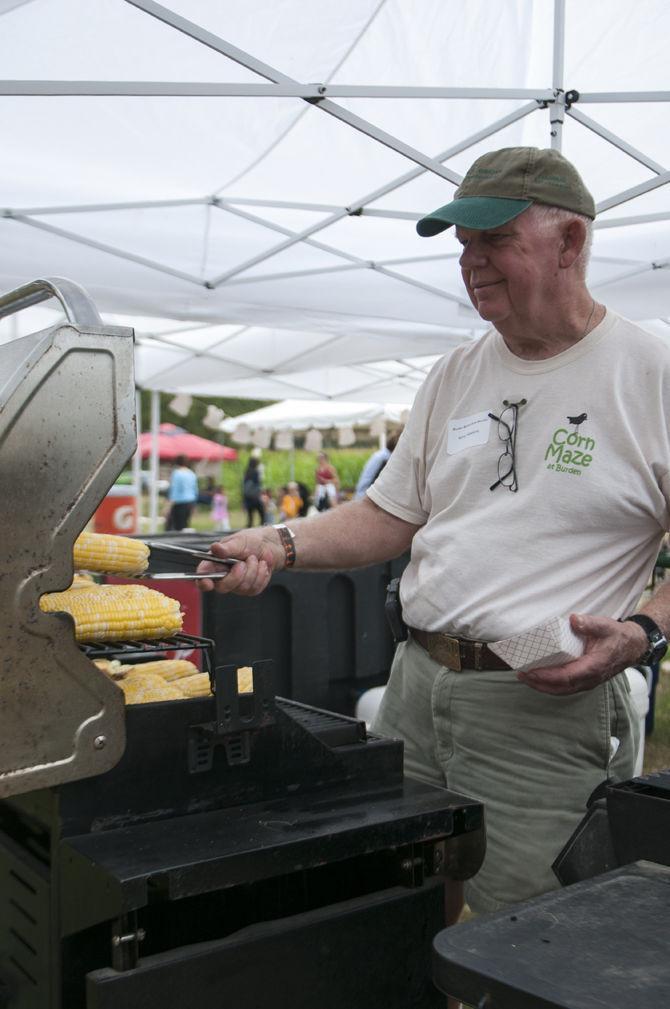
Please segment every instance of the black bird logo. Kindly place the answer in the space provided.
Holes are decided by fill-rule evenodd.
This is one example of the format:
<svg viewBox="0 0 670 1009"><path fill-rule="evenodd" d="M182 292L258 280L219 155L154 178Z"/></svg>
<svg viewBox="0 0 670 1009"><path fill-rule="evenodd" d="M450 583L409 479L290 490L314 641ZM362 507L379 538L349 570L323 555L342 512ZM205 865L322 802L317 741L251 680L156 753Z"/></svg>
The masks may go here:
<svg viewBox="0 0 670 1009"><path fill-rule="evenodd" d="M584 412L579 415L575 416L567 416L567 420L569 424L575 425L575 431L577 431L580 425L587 420L587 414L588 413Z"/></svg>

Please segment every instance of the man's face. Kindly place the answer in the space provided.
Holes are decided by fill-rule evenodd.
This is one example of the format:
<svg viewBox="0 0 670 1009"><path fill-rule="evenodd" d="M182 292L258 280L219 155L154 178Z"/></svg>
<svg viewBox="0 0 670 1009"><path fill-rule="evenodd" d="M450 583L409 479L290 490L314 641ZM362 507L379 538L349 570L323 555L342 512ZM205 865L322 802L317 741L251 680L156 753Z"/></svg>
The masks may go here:
<svg viewBox="0 0 670 1009"><path fill-rule="evenodd" d="M483 319L495 323L532 321L547 304L547 291L559 271L558 261L561 238L558 227L549 228L535 220L531 208L508 223L496 229L478 230L456 227L456 236L463 249L460 259L461 272L467 292L476 310Z"/></svg>

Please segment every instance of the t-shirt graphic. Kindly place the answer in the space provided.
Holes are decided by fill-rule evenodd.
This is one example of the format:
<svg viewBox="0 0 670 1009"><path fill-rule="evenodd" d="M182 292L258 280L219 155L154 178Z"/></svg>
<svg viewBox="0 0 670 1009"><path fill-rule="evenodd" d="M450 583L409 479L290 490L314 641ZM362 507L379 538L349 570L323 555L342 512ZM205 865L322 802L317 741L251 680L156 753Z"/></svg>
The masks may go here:
<svg viewBox="0 0 670 1009"><path fill-rule="evenodd" d="M554 430L545 452L544 459L548 470L573 476L581 476L587 473L593 462L596 446L596 442L594 438L580 432L580 428L588 421L588 414L585 410L565 416L565 421Z"/></svg>

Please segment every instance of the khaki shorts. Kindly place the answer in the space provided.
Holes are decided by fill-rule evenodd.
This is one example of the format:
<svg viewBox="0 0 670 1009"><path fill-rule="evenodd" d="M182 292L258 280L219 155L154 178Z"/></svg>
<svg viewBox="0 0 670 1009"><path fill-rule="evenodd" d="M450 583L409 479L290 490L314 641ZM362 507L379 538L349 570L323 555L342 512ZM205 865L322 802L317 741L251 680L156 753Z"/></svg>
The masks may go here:
<svg viewBox="0 0 670 1009"><path fill-rule="evenodd" d="M590 691L569 696L545 695L518 681L513 671L453 671L436 663L412 638L398 647L389 681L372 731L405 740L405 774L462 793L485 803L487 850L481 871L466 884L466 900L475 912L492 911L559 887L550 865L583 817L590 793L607 777L622 780L632 777L639 733L626 676L620 675ZM611 736L620 741L613 759Z"/></svg>

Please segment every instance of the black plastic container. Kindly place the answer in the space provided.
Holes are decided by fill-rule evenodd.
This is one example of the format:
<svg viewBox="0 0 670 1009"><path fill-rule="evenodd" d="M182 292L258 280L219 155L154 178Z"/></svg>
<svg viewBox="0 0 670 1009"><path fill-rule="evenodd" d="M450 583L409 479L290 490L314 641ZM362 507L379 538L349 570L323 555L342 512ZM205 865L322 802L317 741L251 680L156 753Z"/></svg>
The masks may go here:
<svg viewBox="0 0 670 1009"><path fill-rule="evenodd" d="M345 572L316 572L284 571L276 574L267 590L258 597L224 596L210 593L203 597L202 633L216 642L216 664L265 659L273 660L277 694L345 714L353 714L357 699L367 688L386 683L393 657L394 644L384 613L386 587L391 579L400 575L409 557L404 556L394 561Z"/></svg>
<svg viewBox="0 0 670 1009"><path fill-rule="evenodd" d="M390 580L401 575L409 560L408 553L392 561L354 570L317 572L283 571L274 575L268 589L257 598L206 593L197 599L201 609L199 627L193 631L216 641L216 664L241 663L264 659L273 661L275 686L278 695L351 716L361 694L371 687L386 684L395 647L384 613L386 588ZM213 534L171 533L151 536L151 540L207 551L211 543L222 537ZM160 558L151 561L151 572L194 570L198 562L192 558ZM170 582L147 584L170 594Z"/></svg>

